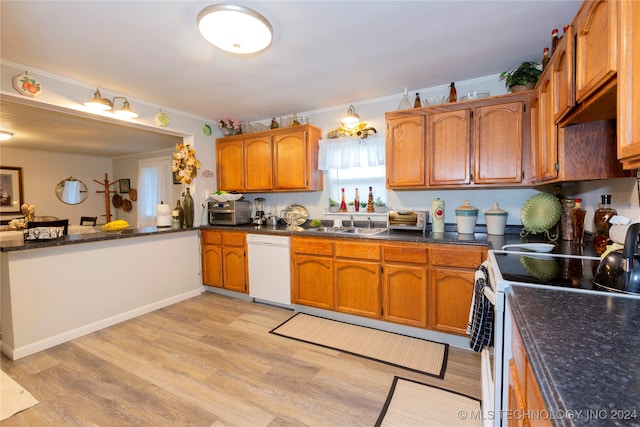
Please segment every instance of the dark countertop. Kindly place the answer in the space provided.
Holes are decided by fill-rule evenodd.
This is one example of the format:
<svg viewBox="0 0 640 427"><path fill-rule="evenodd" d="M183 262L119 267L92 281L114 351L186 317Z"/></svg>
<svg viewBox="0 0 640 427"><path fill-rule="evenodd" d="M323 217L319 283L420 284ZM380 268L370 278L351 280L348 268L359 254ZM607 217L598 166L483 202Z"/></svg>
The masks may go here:
<svg viewBox="0 0 640 427"><path fill-rule="evenodd" d="M506 293L517 325L522 335L524 345L551 415L557 414L552 423L561 426L603 425L620 426L640 426L640 298L579 293L568 291L543 289L524 286L512 286Z"/></svg>
<svg viewBox="0 0 640 427"><path fill-rule="evenodd" d="M197 228L174 229L166 228L148 227L150 228L132 229L126 229L121 231L107 232L102 232L75 234L52 240L30 241L23 241L23 239L0 241L0 252L18 251L43 248L68 245L112 240L163 234L184 232L197 230Z"/></svg>

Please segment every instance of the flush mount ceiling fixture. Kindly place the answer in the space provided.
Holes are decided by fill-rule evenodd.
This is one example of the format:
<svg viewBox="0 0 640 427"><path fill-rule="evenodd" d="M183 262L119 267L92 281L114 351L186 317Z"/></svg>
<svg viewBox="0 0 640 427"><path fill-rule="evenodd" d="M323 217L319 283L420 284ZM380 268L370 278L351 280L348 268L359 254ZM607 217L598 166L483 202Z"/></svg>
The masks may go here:
<svg viewBox="0 0 640 427"><path fill-rule="evenodd" d="M270 46L273 38L273 28L266 18L254 10L240 6L219 4L207 7L198 14L197 21L200 32L207 41L217 47L227 52L239 55L247 55L256 54L263 51Z"/></svg>
<svg viewBox="0 0 640 427"><path fill-rule="evenodd" d="M99 89L96 89L92 99L84 103L85 106L95 111L112 111L117 116L121 118L131 119L139 117L137 116L139 115L132 110L126 97L117 96L110 100L101 96ZM119 99L123 100L123 105L119 108L115 108L116 100Z"/></svg>

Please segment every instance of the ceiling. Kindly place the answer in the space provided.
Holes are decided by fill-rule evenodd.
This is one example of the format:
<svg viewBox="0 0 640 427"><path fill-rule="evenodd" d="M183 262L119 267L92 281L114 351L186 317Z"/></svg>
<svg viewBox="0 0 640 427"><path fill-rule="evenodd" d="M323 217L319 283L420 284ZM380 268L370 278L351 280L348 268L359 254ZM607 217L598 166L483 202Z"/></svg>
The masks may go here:
<svg viewBox="0 0 640 427"><path fill-rule="evenodd" d="M0 52L2 59L98 87L104 91L128 97L134 110L136 99L213 120L226 116L251 121L401 94L405 87L410 91L498 73L528 60L539 60L543 48L550 45L550 31L571 22L582 1L509 0L495 1L237 1L233 3L254 9L266 17L274 27L274 39L270 48L256 57L240 58L225 53L207 43L197 32L196 17L199 11L215 2L207 1L21 1L1 0Z"/></svg>

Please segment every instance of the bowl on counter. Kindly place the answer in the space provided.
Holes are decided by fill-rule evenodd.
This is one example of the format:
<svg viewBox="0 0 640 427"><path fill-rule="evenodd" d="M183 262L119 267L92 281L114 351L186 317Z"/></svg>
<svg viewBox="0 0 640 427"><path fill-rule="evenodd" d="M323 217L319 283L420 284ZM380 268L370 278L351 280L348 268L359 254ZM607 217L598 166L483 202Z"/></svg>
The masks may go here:
<svg viewBox="0 0 640 427"><path fill-rule="evenodd" d="M225 193L223 194L210 194L209 196L214 200L218 202L237 201L243 198L243 194L235 193Z"/></svg>

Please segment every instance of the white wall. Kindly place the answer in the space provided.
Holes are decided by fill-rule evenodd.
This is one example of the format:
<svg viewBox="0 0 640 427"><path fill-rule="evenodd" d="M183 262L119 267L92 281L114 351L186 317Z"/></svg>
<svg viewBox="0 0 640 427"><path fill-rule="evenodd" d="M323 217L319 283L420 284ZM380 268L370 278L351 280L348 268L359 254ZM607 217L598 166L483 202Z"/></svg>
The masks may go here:
<svg viewBox="0 0 640 427"><path fill-rule="evenodd" d="M1 159L3 166L13 166L22 167L23 178L24 198L25 203L35 204L37 216L54 216L64 219L68 218L70 224L79 224L80 216L98 216L100 222L104 223L105 206L104 195L95 192L103 188L92 179L103 181L105 172L112 178L113 176L111 159L101 157L8 148L2 148ZM88 189L88 198L83 202L76 205L68 205L59 200L55 193L56 184L71 176L84 182ZM11 218L21 216L18 214L5 214L2 218Z"/></svg>

